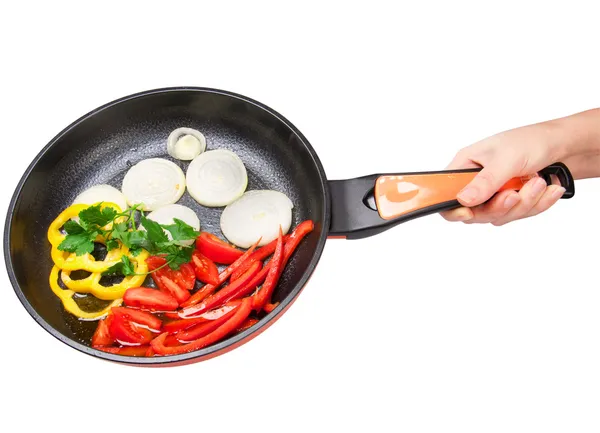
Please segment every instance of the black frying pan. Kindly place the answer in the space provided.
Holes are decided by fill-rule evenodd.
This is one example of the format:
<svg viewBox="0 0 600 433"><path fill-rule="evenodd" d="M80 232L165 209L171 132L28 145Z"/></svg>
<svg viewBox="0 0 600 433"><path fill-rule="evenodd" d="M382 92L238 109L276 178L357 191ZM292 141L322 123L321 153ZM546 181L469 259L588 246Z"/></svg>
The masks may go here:
<svg viewBox="0 0 600 433"><path fill-rule="evenodd" d="M20 180L9 207L5 227L4 250L9 277L17 295L27 310L40 325L58 339L83 352L103 359L141 365L174 365L210 358L240 345L262 332L290 307L310 277L320 257L328 236L355 239L375 234L410 219L457 207L456 193L469 182L478 170L467 170L389 175L374 175L342 181L328 181L323 168L314 150L303 135L289 122L275 111L246 97L219 90L196 88L169 88L149 91L125 97L94 110L73 123L57 135L36 157ZM48 279L52 264L46 233L50 223L81 191L95 184L107 183L119 188L127 169L142 159L153 157L169 158L166 152L166 139L171 131L182 126L198 129L207 137L208 149L227 148L238 154L246 166L249 178L248 189L275 189L288 195L294 204L293 226L309 218L315 222L315 230L303 241L287 266L272 299L281 303L253 327L222 342L195 352L165 357L135 358L107 353L92 348L88 345L97 322L80 321L64 311L60 301L49 288ZM219 220L221 209L201 207L186 193L179 202L197 211L204 230L220 235ZM574 195L573 179L565 165L556 164L539 173L549 182L554 174L567 190L563 199ZM515 179L507 187L518 189L526 179ZM185 172L188 163L174 160Z"/></svg>

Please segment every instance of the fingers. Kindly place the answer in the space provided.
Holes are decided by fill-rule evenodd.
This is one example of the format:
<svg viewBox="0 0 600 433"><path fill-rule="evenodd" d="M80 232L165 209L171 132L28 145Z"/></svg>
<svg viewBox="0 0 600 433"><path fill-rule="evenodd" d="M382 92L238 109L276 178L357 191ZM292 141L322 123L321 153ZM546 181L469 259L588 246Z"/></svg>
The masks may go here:
<svg viewBox="0 0 600 433"><path fill-rule="evenodd" d="M457 197L460 203L464 206L473 207L481 204L489 199L509 180L513 177L514 171L510 164L495 162L484 167L470 183L459 193Z"/></svg>
<svg viewBox="0 0 600 433"><path fill-rule="evenodd" d="M486 203L476 207L470 208L463 207L442 213L442 216L449 221L461 221L467 223L489 223L503 216L520 201L520 196L516 191L508 190L498 194Z"/></svg>
<svg viewBox="0 0 600 433"><path fill-rule="evenodd" d="M519 193L521 198L520 202L511 209L503 216L491 222L493 225L500 226L512 221L523 218L535 211L535 207L544 195L547 189L554 189L554 187L547 188L546 182L541 177L536 177L536 178L529 180L524 186ZM540 206L544 206L543 202Z"/></svg>
<svg viewBox="0 0 600 433"><path fill-rule="evenodd" d="M455 209L441 213L441 216L447 220L452 222L467 221L471 220L473 217L473 211L469 208L463 207Z"/></svg>

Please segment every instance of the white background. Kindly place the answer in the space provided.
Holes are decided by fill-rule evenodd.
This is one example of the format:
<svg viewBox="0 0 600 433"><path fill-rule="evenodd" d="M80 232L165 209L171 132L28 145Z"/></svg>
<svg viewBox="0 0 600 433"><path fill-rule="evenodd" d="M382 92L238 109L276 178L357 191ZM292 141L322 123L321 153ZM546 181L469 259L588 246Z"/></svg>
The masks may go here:
<svg viewBox="0 0 600 433"><path fill-rule="evenodd" d="M576 198L563 201L543 215L499 228L448 223L437 215L415 220L377 237L359 241L329 241L312 280L287 314L265 333L233 352L200 364L166 369L145 369L120 366L84 355L52 338L24 311L3 270L0 274L2 431L12 430L113 431L288 431L517 432L596 432L600 430L600 292L598 282L599 203L600 180L578 181ZM170 2L146 2L4 2L0 9L2 164L0 189L3 215L20 176L40 149L60 130L81 115L106 102L137 91L166 86L187 85L214 87L241 93L269 105L293 122L315 147L331 180L388 171L433 170L443 168L460 148L499 131L600 106L599 14L581 2L563 2L559 8L547 2L396 2L333 3L289 2Z"/></svg>

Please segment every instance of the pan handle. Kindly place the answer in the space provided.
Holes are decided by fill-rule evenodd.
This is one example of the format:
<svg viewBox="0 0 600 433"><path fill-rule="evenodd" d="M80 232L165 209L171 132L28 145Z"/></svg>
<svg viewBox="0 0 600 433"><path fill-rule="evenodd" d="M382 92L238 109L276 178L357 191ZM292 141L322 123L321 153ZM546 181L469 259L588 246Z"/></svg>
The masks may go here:
<svg viewBox="0 0 600 433"><path fill-rule="evenodd" d="M336 238L359 239L380 233L398 224L420 217L460 207L457 195L476 175L481 169L471 169L393 174L377 174L353 179L329 181L332 200L332 215L330 231L330 237ZM512 179L499 190L519 190L530 179L537 176L543 177L547 184L552 184L552 176L556 176L560 183L566 190L561 198L566 199L573 197L575 192L573 178L568 168L563 163L557 163L547 167L536 174Z"/></svg>

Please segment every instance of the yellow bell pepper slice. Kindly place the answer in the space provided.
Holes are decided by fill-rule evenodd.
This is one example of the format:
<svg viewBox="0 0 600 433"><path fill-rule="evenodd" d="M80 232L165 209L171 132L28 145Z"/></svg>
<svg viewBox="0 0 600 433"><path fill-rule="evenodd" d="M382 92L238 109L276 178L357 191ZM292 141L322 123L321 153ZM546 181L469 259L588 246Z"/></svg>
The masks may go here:
<svg viewBox="0 0 600 433"><path fill-rule="evenodd" d="M100 272L93 273L84 279L76 280L71 280L70 275L71 271L63 269L61 273L61 279L67 288L79 293L89 293L102 300L110 300L122 298L127 289L141 286L147 275L139 275L127 276L119 283L109 286L104 286L100 284L101 274ZM148 269L145 259L150 255L146 251L142 251L135 257L129 257L136 265L136 273L141 274L145 274Z"/></svg>
<svg viewBox="0 0 600 433"><path fill-rule="evenodd" d="M60 287L58 283L59 269L57 266L53 266L50 276L49 281L50 286L54 294L61 300L66 311L82 319L92 320L100 318L108 314L111 308L121 305L123 299L115 299L113 302L103 309L95 312L88 312L81 309L73 299L74 291L70 290L65 290Z"/></svg>

